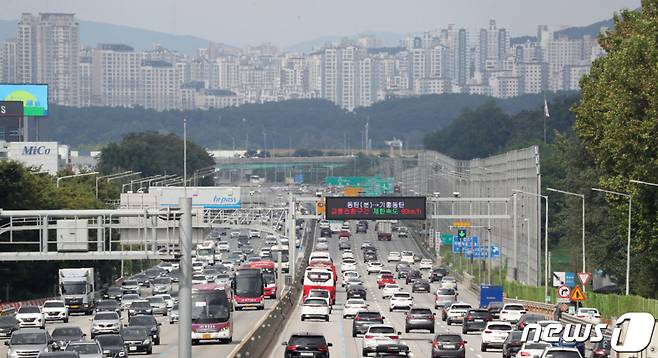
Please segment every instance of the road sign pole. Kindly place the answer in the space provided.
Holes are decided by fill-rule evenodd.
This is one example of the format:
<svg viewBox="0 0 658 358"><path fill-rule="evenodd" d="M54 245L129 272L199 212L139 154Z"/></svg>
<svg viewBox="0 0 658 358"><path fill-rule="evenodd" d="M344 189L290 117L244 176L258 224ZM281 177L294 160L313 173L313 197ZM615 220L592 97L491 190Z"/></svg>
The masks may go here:
<svg viewBox="0 0 658 358"><path fill-rule="evenodd" d="M192 275L191 257L192 243L192 220L191 216L192 202L192 198L184 197L179 201L182 214L181 216L179 229L181 246L181 260L180 264L181 274L179 285L179 294L180 306L179 304L180 319L178 333L178 343L179 341L178 354L179 358L192 358L191 337L191 321L192 303L191 297Z"/></svg>

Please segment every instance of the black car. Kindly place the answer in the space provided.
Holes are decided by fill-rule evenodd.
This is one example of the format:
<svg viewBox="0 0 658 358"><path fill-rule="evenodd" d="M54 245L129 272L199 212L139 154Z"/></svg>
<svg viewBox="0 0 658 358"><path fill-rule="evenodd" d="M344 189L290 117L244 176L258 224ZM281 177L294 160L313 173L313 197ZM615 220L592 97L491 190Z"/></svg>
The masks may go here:
<svg viewBox="0 0 658 358"><path fill-rule="evenodd" d="M330 228L322 228L320 231L320 237L330 238L332 237L332 233Z"/></svg>
<svg viewBox="0 0 658 358"><path fill-rule="evenodd" d="M361 285L349 285L346 291L347 295L347 299L356 298L360 298L366 300L367 292L365 287Z"/></svg>
<svg viewBox="0 0 658 358"><path fill-rule="evenodd" d="M364 334L368 330L369 326L377 324L383 324L385 317L378 312L374 311L359 311L354 317L352 327L352 337L356 337L358 333L359 334Z"/></svg>
<svg viewBox="0 0 658 358"><path fill-rule="evenodd" d="M318 358L329 358L330 356L328 348L332 346L332 343L327 343L325 338L322 334L304 333L298 333L291 335L288 341L281 343L286 347L284 355L285 358L309 357Z"/></svg>
<svg viewBox="0 0 658 358"><path fill-rule="evenodd" d="M244 246L248 246L249 244L249 239L248 235L246 236L242 236L242 235L238 238L237 243L238 241L238 248L240 248Z"/></svg>
<svg viewBox="0 0 658 358"><path fill-rule="evenodd" d="M78 327L72 326L74 327L60 327L56 328L52 331L51 338L52 342L51 347L54 350L63 350L69 342L80 341L85 340L86 334Z"/></svg>
<svg viewBox="0 0 658 358"><path fill-rule="evenodd" d="M412 287L412 291L413 293L418 292L425 292L429 293L430 291L430 282L426 280L422 279L417 279L413 282Z"/></svg>
<svg viewBox="0 0 658 358"><path fill-rule="evenodd" d="M369 251L364 254L364 262L378 261L378 257L376 252L373 251Z"/></svg>
<svg viewBox="0 0 658 358"><path fill-rule="evenodd" d="M121 312L121 307L119 303L119 302L113 299L106 299L99 301L96 304L96 308L95 306L96 313L101 312L115 312L118 314L122 313Z"/></svg>
<svg viewBox="0 0 658 358"><path fill-rule="evenodd" d="M493 320L499 319L500 311L501 311L504 304L503 302L493 301L488 304L486 308L491 313L492 317Z"/></svg>
<svg viewBox="0 0 658 358"><path fill-rule="evenodd" d="M152 340L155 345L160 345L160 325L152 315L140 315L129 318L129 327L143 327L147 329L150 333Z"/></svg>
<svg viewBox="0 0 658 358"><path fill-rule="evenodd" d="M404 262L401 262L396 265L396 272L398 272L402 269L406 269L405 268L410 270L411 268L411 267L408 263Z"/></svg>
<svg viewBox="0 0 658 358"><path fill-rule="evenodd" d="M147 276L143 274L138 274L134 276L133 275L132 279L138 282L139 285L143 287L149 287L150 285L150 283Z"/></svg>
<svg viewBox="0 0 658 358"><path fill-rule="evenodd" d="M398 279L402 279L407 277L410 272L412 271L411 267L405 266L401 267L397 270L398 274Z"/></svg>
<svg viewBox="0 0 658 358"><path fill-rule="evenodd" d="M139 315L152 315L153 313L152 307L148 301L135 301L130 304L128 311L128 315L129 317Z"/></svg>
<svg viewBox="0 0 658 358"><path fill-rule="evenodd" d="M408 272L408 273L405 277L405 282L407 285L411 283L413 283L417 280L422 278L422 275L420 271L418 270L412 270Z"/></svg>
<svg viewBox="0 0 658 358"><path fill-rule="evenodd" d="M338 246L339 250L346 250L351 249L351 246L349 242L343 241L344 242L339 242Z"/></svg>
<svg viewBox="0 0 658 358"><path fill-rule="evenodd" d="M0 316L0 337L11 337L11 334L15 331L19 329L19 322L12 316Z"/></svg>
<svg viewBox="0 0 658 358"><path fill-rule="evenodd" d="M179 282L181 276L181 272L180 269L175 269L177 270L172 270L168 275L168 277L170 277L172 281L172 282L176 283Z"/></svg>
<svg viewBox="0 0 658 358"><path fill-rule="evenodd" d="M147 354L152 354L153 341L151 340L151 336L147 328L143 327L126 327L121 330L121 335L127 348L129 353L141 352L145 352Z"/></svg>
<svg viewBox="0 0 658 358"><path fill-rule="evenodd" d="M121 357L125 357L129 354L124 344L124 341L121 335L117 334L108 334L106 335L102 335L95 337L96 341L100 344L102 351L104 357L113 358Z"/></svg>
<svg viewBox="0 0 658 358"><path fill-rule="evenodd" d="M363 221L361 221L357 223L356 228L356 233L367 233L368 227L367 223Z"/></svg>
<svg viewBox="0 0 658 358"><path fill-rule="evenodd" d="M403 344L384 344L378 345L375 349L375 358L388 358L409 357L409 347Z"/></svg>
<svg viewBox="0 0 658 358"><path fill-rule="evenodd" d="M109 287L105 292L103 295L103 298L108 299L112 299L118 301L120 300L123 293L123 290L119 287Z"/></svg>
<svg viewBox="0 0 658 358"><path fill-rule="evenodd" d="M524 313L519 319L516 325L516 329L521 330L523 330L526 325L529 324L533 323L537 323L540 321L546 320L548 319L545 315L536 313Z"/></svg>
<svg viewBox="0 0 658 358"><path fill-rule="evenodd" d="M435 336L433 340L432 351L431 357L434 358L444 357L455 358L465 358L465 345L467 342L463 340L461 336L457 334L444 333L440 333Z"/></svg>
<svg viewBox="0 0 658 358"><path fill-rule="evenodd" d="M435 268L431 271L430 276L430 282L440 282L444 276L448 275L448 270L444 268Z"/></svg>
<svg viewBox="0 0 658 358"><path fill-rule="evenodd" d="M599 342L596 343L592 348L592 353L591 358L608 358L610 354L611 347L611 343L609 339L604 339Z"/></svg>
<svg viewBox="0 0 658 358"><path fill-rule="evenodd" d="M467 313L463 321L462 333L466 334L471 331L479 331L483 330L488 322L492 320L491 314L488 310L484 309L470 309Z"/></svg>
<svg viewBox="0 0 658 358"><path fill-rule="evenodd" d="M505 341L503 342L502 351L503 358L510 358L515 357L518 352L521 348L523 344L522 340L521 342L522 331L511 331L508 335Z"/></svg>

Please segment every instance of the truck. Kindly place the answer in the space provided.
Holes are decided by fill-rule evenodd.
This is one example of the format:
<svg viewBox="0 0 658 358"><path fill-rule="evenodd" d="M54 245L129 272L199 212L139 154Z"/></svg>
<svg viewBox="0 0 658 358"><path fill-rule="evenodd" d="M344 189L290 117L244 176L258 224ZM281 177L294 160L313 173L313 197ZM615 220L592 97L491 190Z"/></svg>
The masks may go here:
<svg viewBox="0 0 658 358"><path fill-rule="evenodd" d="M391 241L392 237L392 223L389 221L377 221L375 228L375 229L377 233L377 239L380 241Z"/></svg>
<svg viewBox="0 0 658 358"><path fill-rule="evenodd" d="M70 312L83 312L87 315L92 314L94 310L95 277L93 268L68 268L59 270L59 290L62 300L68 308Z"/></svg>
<svg viewBox="0 0 658 358"><path fill-rule="evenodd" d="M485 308L492 302L503 302L503 287L498 285L480 285L480 308Z"/></svg>

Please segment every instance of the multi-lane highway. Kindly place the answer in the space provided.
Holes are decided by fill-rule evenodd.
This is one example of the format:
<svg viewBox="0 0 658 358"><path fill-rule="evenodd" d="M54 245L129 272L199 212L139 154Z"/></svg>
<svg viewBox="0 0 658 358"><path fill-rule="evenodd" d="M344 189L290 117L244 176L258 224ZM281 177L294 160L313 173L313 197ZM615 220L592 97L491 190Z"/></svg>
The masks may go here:
<svg viewBox="0 0 658 358"><path fill-rule="evenodd" d="M298 332L311 332L324 334L328 342L334 343L329 352L332 357L348 358L361 356L362 348L362 339L360 335L355 338L351 335L352 319L342 319L342 307L346 300L345 289L338 285L336 302L329 322L313 321L300 321L301 302L290 316L285 329L280 335L277 343L269 356L279 358L284 356L284 347L280 344L289 338L291 334ZM368 291L367 301L370 305L369 310L379 310L385 318L385 323L392 325L399 331L403 332L400 341L408 346L415 357L427 357L431 356L433 334L422 331L413 331L409 333L404 333L405 314L401 311L389 312L388 300L382 299L381 292L376 285L376 275L368 276L364 265L359 265L358 269L363 279ZM356 234L352 236L352 247L358 262L363 263L363 258L360 248L363 242L368 241L378 248L378 256L387 269L395 270L394 265L385 262L389 251L397 251L410 250L417 253L421 253L413 239L399 239L395 234L392 242L376 241L374 231L371 227L367 234ZM437 312L436 333L447 332L461 334L461 325L447 326L440 318L440 312L434 309L434 302L432 293L414 293L414 304L418 307L427 307ZM461 336L466 340L466 356L474 358L488 358L501 357L500 349L494 349L490 352L480 352L480 340L479 333L473 333ZM478 296L472 292L460 287L459 294L460 299L476 307L479 302ZM331 254L339 269L341 253L338 249L336 237L329 241ZM405 290L411 292L411 286L403 284ZM432 284L432 292L436 289L436 284Z"/></svg>

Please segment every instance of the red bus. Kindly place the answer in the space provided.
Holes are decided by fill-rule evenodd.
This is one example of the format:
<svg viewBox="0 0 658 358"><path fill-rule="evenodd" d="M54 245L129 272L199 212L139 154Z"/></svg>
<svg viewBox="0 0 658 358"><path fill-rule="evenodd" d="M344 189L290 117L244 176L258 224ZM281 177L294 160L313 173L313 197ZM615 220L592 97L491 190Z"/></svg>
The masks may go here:
<svg viewBox="0 0 658 358"><path fill-rule="evenodd" d="M264 291L264 296L270 298L275 299L277 295L276 272L276 264L272 261L257 261L250 263L250 268L260 268L263 278L265 284Z"/></svg>
<svg viewBox="0 0 658 358"><path fill-rule="evenodd" d="M221 342L232 343L232 309L230 296L230 291L224 285L212 284L203 284L192 286L192 315L191 319L192 323L192 344L196 344L203 340L217 340Z"/></svg>
<svg viewBox="0 0 658 358"><path fill-rule="evenodd" d="M253 268L246 266L242 266L236 270L233 282L233 297L235 309L240 310L247 308L255 308L258 310L264 310L264 287L265 285L261 269L259 268Z"/></svg>
<svg viewBox="0 0 658 358"><path fill-rule="evenodd" d="M303 294L304 300L308 295L310 290L315 289L321 289L329 291L331 304L335 303L336 295L336 283L335 274L330 267L322 266L308 266L305 271L303 285Z"/></svg>

